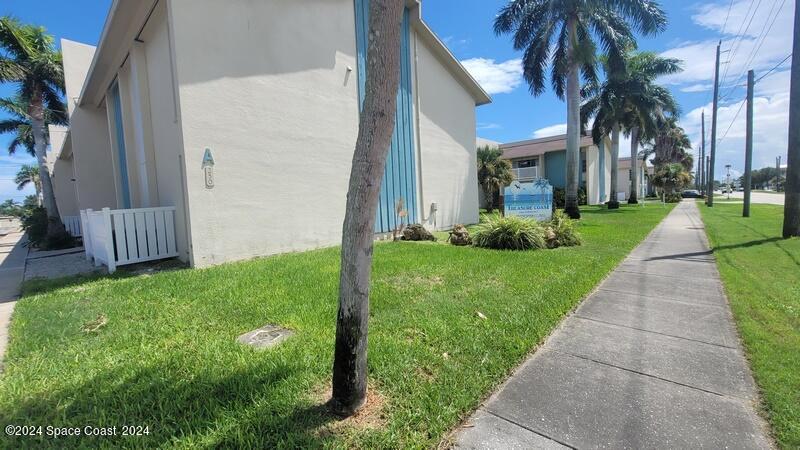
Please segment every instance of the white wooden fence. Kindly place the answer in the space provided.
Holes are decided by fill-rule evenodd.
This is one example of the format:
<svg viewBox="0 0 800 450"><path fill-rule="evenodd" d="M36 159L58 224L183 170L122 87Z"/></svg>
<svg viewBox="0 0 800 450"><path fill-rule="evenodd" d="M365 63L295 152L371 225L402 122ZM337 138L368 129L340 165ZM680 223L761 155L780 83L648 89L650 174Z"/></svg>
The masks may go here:
<svg viewBox="0 0 800 450"><path fill-rule="evenodd" d="M95 265L105 264L111 274L119 266L174 257L178 256L174 223L175 207L150 208L114 210L105 207L102 211L81 210L81 220L85 250L88 261L94 259Z"/></svg>
<svg viewBox="0 0 800 450"><path fill-rule="evenodd" d="M62 221L67 231L71 236L76 237L81 237L82 235L81 218L78 216L63 216Z"/></svg>

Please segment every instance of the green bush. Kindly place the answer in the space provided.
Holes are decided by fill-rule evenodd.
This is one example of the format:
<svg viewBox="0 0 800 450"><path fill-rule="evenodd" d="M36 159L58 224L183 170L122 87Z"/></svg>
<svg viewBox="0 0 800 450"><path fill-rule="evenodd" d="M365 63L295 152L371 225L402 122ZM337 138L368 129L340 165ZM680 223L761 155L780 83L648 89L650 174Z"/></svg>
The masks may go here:
<svg viewBox="0 0 800 450"><path fill-rule="evenodd" d="M523 250L547 248L547 232L544 226L535 220L521 218L514 216L496 218L489 217L487 221L477 226L472 236L473 245L478 247L505 250Z"/></svg>
<svg viewBox="0 0 800 450"><path fill-rule="evenodd" d="M64 230L49 237L47 236L48 222L48 217L45 209L41 207L37 207L32 209L22 217L22 227L27 233L28 239L33 246L46 250L54 250L74 247L75 239Z"/></svg>
<svg viewBox="0 0 800 450"><path fill-rule="evenodd" d="M553 203L554 209L557 208L563 209L565 207L566 197L566 193L565 189L561 188L554 188L553 193ZM578 190L578 201L579 205L588 205L587 196L585 188L581 187Z"/></svg>
<svg viewBox="0 0 800 450"><path fill-rule="evenodd" d="M26 231L28 239L32 245L39 247L44 242L47 233L48 221L46 210L41 207L35 207L26 214L22 216L22 228Z"/></svg>
<svg viewBox="0 0 800 450"><path fill-rule="evenodd" d="M678 203L682 201L682 197L680 193L674 192L672 193L667 193L664 197L664 201L667 203Z"/></svg>
<svg viewBox="0 0 800 450"><path fill-rule="evenodd" d="M582 239L580 235L577 231L577 221L570 219L562 210L558 210L553 213L550 223L549 230L552 234L548 233L548 247L552 248L574 246L582 245Z"/></svg>

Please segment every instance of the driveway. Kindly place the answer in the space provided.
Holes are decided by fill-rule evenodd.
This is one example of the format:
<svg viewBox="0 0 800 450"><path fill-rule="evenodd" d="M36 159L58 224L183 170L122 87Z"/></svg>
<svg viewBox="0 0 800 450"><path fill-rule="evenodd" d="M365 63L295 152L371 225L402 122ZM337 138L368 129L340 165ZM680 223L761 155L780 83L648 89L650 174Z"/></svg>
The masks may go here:
<svg viewBox="0 0 800 450"><path fill-rule="evenodd" d="M24 233L15 230L0 238L0 371L2 371L2 362L8 338L8 328L13 310L20 293L20 285L23 279L28 249L25 245Z"/></svg>

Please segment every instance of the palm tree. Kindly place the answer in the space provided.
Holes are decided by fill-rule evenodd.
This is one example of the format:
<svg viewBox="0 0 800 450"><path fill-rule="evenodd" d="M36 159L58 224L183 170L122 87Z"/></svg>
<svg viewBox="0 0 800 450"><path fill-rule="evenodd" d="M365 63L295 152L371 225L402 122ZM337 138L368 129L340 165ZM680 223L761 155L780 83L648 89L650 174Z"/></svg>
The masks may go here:
<svg viewBox="0 0 800 450"><path fill-rule="evenodd" d="M616 196L620 132L624 132L632 137L632 162L637 162L640 130L644 128L648 135L655 135L659 125L667 120L663 114L677 112L677 105L669 91L653 84L654 80L660 76L676 73L682 70L680 61L676 59L664 58L650 52L635 53L627 50L623 55L623 64L616 66L610 65L610 57L601 58L606 78L602 84L595 82L588 82L581 92L584 102L581 109L581 121L584 128L593 117L592 134L594 140L597 144L606 136L610 135L612 143L611 182L609 209L615 209L619 207ZM636 178L635 163L632 167L633 176L631 194L633 203L637 202L636 196L638 184Z"/></svg>
<svg viewBox="0 0 800 450"><path fill-rule="evenodd" d="M36 199L41 199L41 183L39 175L39 170L38 166L30 165L23 165L16 175L14 181L17 185L17 189L21 191L29 184L33 184L36 194Z"/></svg>
<svg viewBox="0 0 800 450"><path fill-rule="evenodd" d="M0 109L4 111L10 117L0 120L0 134L12 133L13 137L8 146L8 152L11 156L21 149L25 150L30 156L35 157L35 144L32 129L31 120L28 114L29 105L24 99L17 97L10 98L0 98ZM68 121L65 113L66 109L66 105L61 102L54 111L48 108L45 111L45 125L67 125ZM45 137L49 146L49 132Z"/></svg>
<svg viewBox="0 0 800 450"><path fill-rule="evenodd" d="M669 196L672 198L677 191L682 189L686 186L691 183L692 179L691 175L682 163L667 163L660 166L656 169L651 179L654 185L662 189L665 199Z"/></svg>
<svg viewBox="0 0 800 450"><path fill-rule="evenodd" d="M394 0L370 0L369 5L369 16L366 73L363 104L350 175L342 237L339 305L337 317L332 380L332 398L329 404L333 411L342 415L351 415L365 403L367 389L367 342L369 311L369 299L375 220L381 183L396 121L396 103L400 77L401 26L405 3Z"/></svg>
<svg viewBox="0 0 800 450"><path fill-rule="evenodd" d="M478 181L483 191L487 206L487 210L490 214L494 209L494 200L497 193L506 186L510 185L514 178L510 161L502 159L502 150L495 147L486 146L477 149L478 173Z"/></svg>
<svg viewBox="0 0 800 450"><path fill-rule="evenodd" d="M55 50L53 37L45 33L45 28L21 24L11 17L2 17L0 21L0 82L13 84L16 88L18 100L27 105L26 113L30 120L31 132L33 137L34 151L39 167L44 204L48 217L47 238L66 232L60 218L46 161L47 134L46 121L47 110L63 112L64 79L61 54Z"/></svg>
<svg viewBox="0 0 800 450"><path fill-rule="evenodd" d="M551 82L557 96L567 101L567 178L565 211L571 218L579 218L578 197L578 185L580 126L580 76L590 82L596 79L595 71L597 42L606 50L610 66L617 68L623 65L625 49L635 41L634 30L649 36L665 29L667 17L655 0L565 0L556 2L549 0L511 0L500 11L494 23L495 34L514 33L514 49L524 51L523 62L523 73L532 94L536 97L545 91L546 66L551 65Z"/></svg>

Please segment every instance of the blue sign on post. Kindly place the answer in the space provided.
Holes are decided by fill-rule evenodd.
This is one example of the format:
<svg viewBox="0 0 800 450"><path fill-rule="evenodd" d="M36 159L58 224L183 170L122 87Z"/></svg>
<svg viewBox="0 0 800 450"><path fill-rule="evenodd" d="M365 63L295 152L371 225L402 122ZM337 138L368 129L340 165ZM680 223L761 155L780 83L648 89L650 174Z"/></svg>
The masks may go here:
<svg viewBox="0 0 800 450"><path fill-rule="evenodd" d="M546 179L540 179L529 183L522 183L515 181L504 190L504 202L505 206L504 211L506 216L516 216L534 219L540 221L550 220L552 217L553 195L553 188Z"/></svg>

